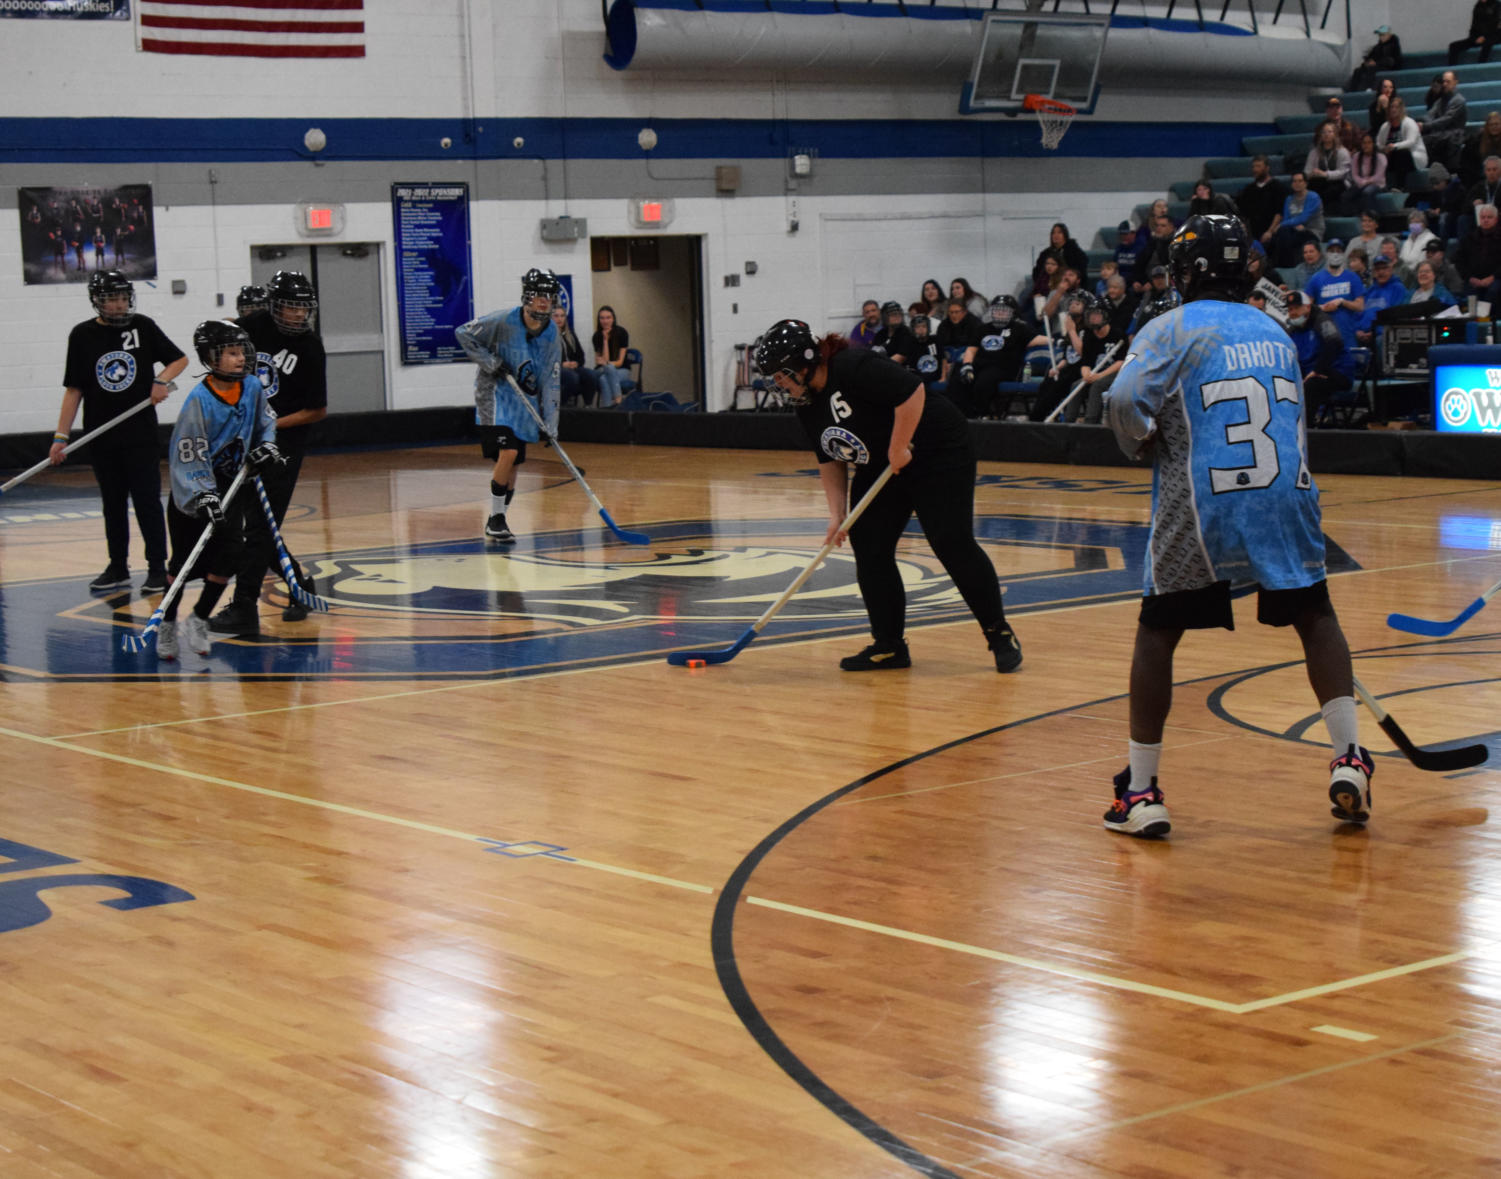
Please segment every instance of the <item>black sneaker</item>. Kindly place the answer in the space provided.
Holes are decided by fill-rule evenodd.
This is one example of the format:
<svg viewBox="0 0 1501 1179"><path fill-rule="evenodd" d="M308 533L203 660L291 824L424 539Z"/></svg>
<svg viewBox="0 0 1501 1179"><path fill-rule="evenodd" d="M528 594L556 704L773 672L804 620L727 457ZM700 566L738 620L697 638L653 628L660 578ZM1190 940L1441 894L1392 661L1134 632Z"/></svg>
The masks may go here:
<svg viewBox="0 0 1501 1179"><path fill-rule="evenodd" d="M908 647L904 640L898 640L895 644L874 642L856 655L844 658L840 662L841 669L847 671L864 671L902 669L910 668L911 662Z"/></svg>
<svg viewBox="0 0 1501 1179"><path fill-rule="evenodd" d="M107 591L129 586L130 582L130 574L126 568L112 564L88 584L91 592Z"/></svg>
<svg viewBox="0 0 1501 1179"><path fill-rule="evenodd" d="M304 605L294 599L287 604L282 613L282 620L288 622L297 622L304 621L309 615L309 609Z"/></svg>
<svg viewBox="0 0 1501 1179"><path fill-rule="evenodd" d="M1331 779L1329 790L1332 815L1343 822L1363 824L1370 819L1371 801L1370 780L1374 773L1374 762L1366 749L1352 745L1345 754L1333 760L1330 765Z"/></svg>
<svg viewBox="0 0 1501 1179"><path fill-rule="evenodd" d="M985 631L988 646L993 653L997 672L1006 673L1014 671L1021 665L1023 657L1019 641L1007 623L1002 623Z"/></svg>
<svg viewBox="0 0 1501 1179"><path fill-rule="evenodd" d="M484 531L485 537L489 540L501 543L514 543L515 537L509 528L504 514L493 514L488 520Z"/></svg>
<svg viewBox="0 0 1501 1179"><path fill-rule="evenodd" d="M233 601L208 621L208 629L218 634L225 634L237 637L255 637L259 635L259 618L256 604Z"/></svg>
<svg viewBox="0 0 1501 1179"><path fill-rule="evenodd" d="M167 573L165 568L161 566L153 566L149 570L140 588L143 593L151 594L164 592L167 587Z"/></svg>
<svg viewBox="0 0 1501 1179"><path fill-rule="evenodd" d="M1148 789L1142 790L1131 790L1131 772L1129 766L1113 778L1115 801L1102 818L1106 829L1142 838L1159 838L1170 833L1171 823L1162 792L1157 788L1157 780L1154 776Z"/></svg>

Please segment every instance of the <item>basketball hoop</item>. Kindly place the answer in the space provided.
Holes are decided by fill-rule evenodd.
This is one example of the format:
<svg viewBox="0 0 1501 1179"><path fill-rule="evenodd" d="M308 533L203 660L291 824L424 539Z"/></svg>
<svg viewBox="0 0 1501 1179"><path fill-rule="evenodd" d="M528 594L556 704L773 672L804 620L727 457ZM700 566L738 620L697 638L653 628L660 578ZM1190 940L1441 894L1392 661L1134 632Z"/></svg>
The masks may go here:
<svg viewBox="0 0 1501 1179"><path fill-rule="evenodd" d="M1076 115L1076 109L1068 103L1036 94L1027 94L1023 101L1023 108L1036 114L1040 123L1042 147L1049 150L1056 150Z"/></svg>

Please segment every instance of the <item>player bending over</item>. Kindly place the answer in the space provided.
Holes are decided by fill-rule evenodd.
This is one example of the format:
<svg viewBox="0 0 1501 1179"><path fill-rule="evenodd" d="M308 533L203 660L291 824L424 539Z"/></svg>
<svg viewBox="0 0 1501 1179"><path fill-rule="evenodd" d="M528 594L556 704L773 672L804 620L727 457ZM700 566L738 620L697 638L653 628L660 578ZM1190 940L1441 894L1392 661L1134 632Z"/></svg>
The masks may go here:
<svg viewBox="0 0 1501 1179"><path fill-rule="evenodd" d="M1302 642L1307 672L1334 747L1329 795L1335 818L1359 824L1369 819L1372 759L1359 744L1350 653L1328 593L1318 493L1307 466L1298 354L1283 330L1264 313L1245 303L1250 234L1234 216L1191 216L1169 247L1172 279L1186 302L1143 326L1106 400L1106 418L1128 456L1150 453L1154 464L1152 519L1140 615L1130 676L1130 765L1115 777L1115 802L1103 818L1106 829L1143 837L1167 835L1171 823L1157 779L1163 729L1170 710L1174 651L1186 629L1233 628L1230 584L1258 584L1258 622L1293 627Z"/></svg>

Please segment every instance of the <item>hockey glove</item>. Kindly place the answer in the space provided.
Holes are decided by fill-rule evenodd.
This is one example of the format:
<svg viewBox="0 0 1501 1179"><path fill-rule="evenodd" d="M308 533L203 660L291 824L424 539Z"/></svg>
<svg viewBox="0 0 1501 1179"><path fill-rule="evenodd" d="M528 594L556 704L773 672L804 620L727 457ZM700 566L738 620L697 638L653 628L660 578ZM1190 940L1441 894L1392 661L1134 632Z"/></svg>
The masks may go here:
<svg viewBox="0 0 1501 1179"><path fill-rule="evenodd" d="M268 442L260 445L251 450L246 458L252 473L259 473L265 471L274 466L285 466L288 461L273 442Z"/></svg>
<svg viewBox="0 0 1501 1179"><path fill-rule="evenodd" d="M195 514L206 519L215 526L222 524L225 518L221 499L216 493L206 492L195 497L191 506Z"/></svg>
<svg viewBox="0 0 1501 1179"><path fill-rule="evenodd" d="M975 377L973 365L966 363L960 366L959 375L961 382L968 384L973 383Z"/></svg>

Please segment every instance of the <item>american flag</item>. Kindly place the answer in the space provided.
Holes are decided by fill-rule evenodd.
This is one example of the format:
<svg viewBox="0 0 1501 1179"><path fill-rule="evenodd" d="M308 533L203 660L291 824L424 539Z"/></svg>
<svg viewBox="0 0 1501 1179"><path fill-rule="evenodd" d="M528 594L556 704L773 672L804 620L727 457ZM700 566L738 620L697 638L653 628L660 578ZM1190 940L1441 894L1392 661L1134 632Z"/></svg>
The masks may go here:
<svg viewBox="0 0 1501 1179"><path fill-rule="evenodd" d="M138 0L140 50L147 52L222 56L330 58L365 56L363 0Z"/></svg>

